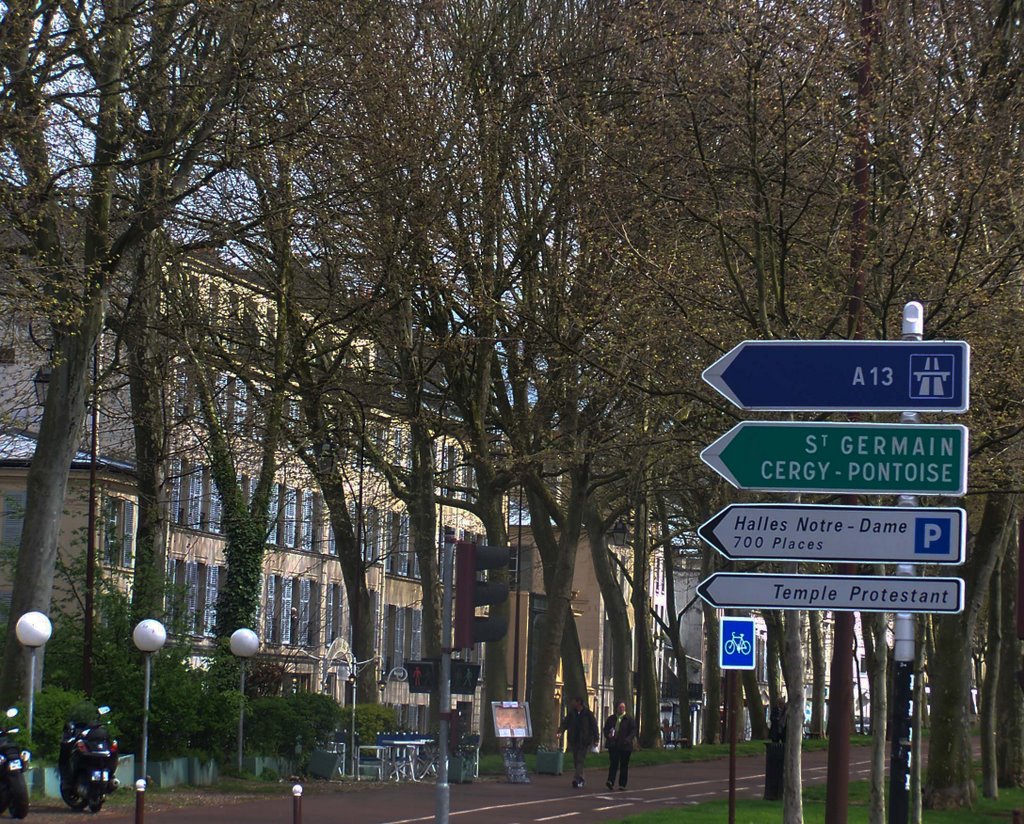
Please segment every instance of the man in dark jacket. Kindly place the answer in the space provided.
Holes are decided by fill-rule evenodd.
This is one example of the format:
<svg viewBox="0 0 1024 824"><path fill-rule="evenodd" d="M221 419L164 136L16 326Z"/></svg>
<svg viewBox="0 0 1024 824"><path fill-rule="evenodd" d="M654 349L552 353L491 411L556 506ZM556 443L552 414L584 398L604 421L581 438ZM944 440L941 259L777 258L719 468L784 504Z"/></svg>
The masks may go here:
<svg viewBox="0 0 1024 824"><path fill-rule="evenodd" d="M614 790L616 776L618 776L618 790L625 790L628 782L628 765L634 746L636 727L633 718L626 713L626 703L621 701L617 705L616 712L607 719L604 725L603 732L610 763L606 785L609 790Z"/></svg>
<svg viewBox="0 0 1024 824"><path fill-rule="evenodd" d="M598 740L598 727L596 718L582 697L577 696L572 701L569 711L563 719L558 729L558 734L567 733L567 744L573 755L574 775L572 786L581 789L584 785L584 765L587 752Z"/></svg>

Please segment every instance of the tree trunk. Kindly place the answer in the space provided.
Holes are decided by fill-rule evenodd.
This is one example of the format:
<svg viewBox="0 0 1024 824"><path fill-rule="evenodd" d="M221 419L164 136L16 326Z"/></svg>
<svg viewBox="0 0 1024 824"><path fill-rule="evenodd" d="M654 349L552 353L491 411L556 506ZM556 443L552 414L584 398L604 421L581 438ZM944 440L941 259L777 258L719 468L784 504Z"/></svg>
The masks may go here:
<svg viewBox="0 0 1024 824"><path fill-rule="evenodd" d="M625 700L630 693L626 691L630 681L630 665L633 645L625 596L617 581L612 561L612 556L595 502L588 498L584 507L585 525L589 536L591 553L595 574L605 606L605 617L613 651L613 682L616 699Z"/></svg>
<svg viewBox="0 0 1024 824"><path fill-rule="evenodd" d="M1019 681L1022 645L1016 634L1016 611L1024 608L1017 600L1020 532L1017 545L1011 541L1003 558L1000 579L1002 590L1001 601L1004 636L998 649L999 661L999 676L995 699L996 727L999 732L996 738L997 779L999 787L1014 788L1024 786L1024 694Z"/></svg>
<svg viewBox="0 0 1024 824"><path fill-rule="evenodd" d="M561 659L562 637L570 610L575 556L579 539L586 480L589 473L585 467L577 466L568 472L567 501L560 534L556 538L551 525L551 515L545 489L538 478L527 480L527 492L535 542L543 564L547 609L543 628L535 645L536 662L531 685L531 718L533 722L535 743L546 743L552 741L558 722L554 691L559 663Z"/></svg>
<svg viewBox="0 0 1024 824"><path fill-rule="evenodd" d="M1003 636L1001 595L1002 587L1002 564L998 563L989 583L988 619L986 645L984 656L984 670L979 699L979 730L981 753L982 781L982 795L987 798L998 798L996 741L997 737L996 718L996 695L1000 666L1000 648Z"/></svg>
<svg viewBox="0 0 1024 824"><path fill-rule="evenodd" d="M721 670L719 664L720 625L716 609L703 600L701 604L705 628L704 671L705 697L703 741L707 744L713 744L722 741L721 730L721 709L722 705L721 682ZM702 579L707 578L714 569L714 557L717 553L706 550L702 560Z"/></svg>
<svg viewBox="0 0 1024 824"><path fill-rule="evenodd" d="M808 613L812 677L810 732L811 738L822 738L825 734L825 692L826 660L823 633L822 612L815 610Z"/></svg>
<svg viewBox="0 0 1024 824"><path fill-rule="evenodd" d="M168 531L165 485L168 429L165 414L165 388L171 385L171 376L167 374L166 340L157 333L161 299L161 257L156 253L155 244L138 257L130 314L124 319L123 337L126 346L139 504L137 520L132 598L133 622L152 617L162 617Z"/></svg>
<svg viewBox="0 0 1024 824"><path fill-rule="evenodd" d="M934 655L929 662L929 681L931 689L931 731L923 804L929 809L954 809L972 806L976 795L972 766L969 713L971 680L971 657L965 654L964 643L974 635L979 614L987 597L989 578L1012 530L1011 514L1015 503L1015 495L991 494L986 497L979 529L969 550L964 575L967 597L962 615L941 616L935 621Z"/></svg>
<svg viewBox="0 0 1024 824"><path fill-rule="evenodd" d="M655 667L649 589L651 564L650 535L645 487L640 494L634 540L634 558L632 599L634 612L634 632L636 639L636 663L637 681L635 685L637 706L638 741L641 748L655 747L660 735L660 697L658 693Z"/></svg>
<svg viewBox="0 0 1024 824"><path fill-rule="evenodd" d="M79 446L88 395L86 375L101 322L103 299L98 296L88 308L77 331L54 331L53 366L36 448L26 479L27 492L21 540L18 550L2 668L0 672L0 698L6 707L21 699L29 653L18 642L15 630L18 619L26 612L37 611L49 615L57 551L57 543L71 461ZM36 679L42 680L42 660L37 663Z"/></svg>
<svg viewBox="0 0 1024 824"><path fill-rule="evenodd" d="M871 757L871 781L869 803L869 821L873 824L886 824L886 763L887 759L886 734L888 711L886 686L888 678L887 671L888 658L887 619L885 613L861 613L862 632L866 654L871 695L871 726L872 734Z"/></svg>
<svg viewBox="0 0 1024 824"><path fill-rule="evenodd" d="M783 790L783 824L803 824L802 791L802 762L803 722L805 717L803 631L803 624L806 613L802 611L794 611L784 614L783 673L787 693L785 755Z"/></svg>
<svg viewBox="0 0 1024 824"><path fill-rule="evenodd" d="M752 670L744 670L741 674L745 703L748 712L751 729L751 740L768 740L768 726L766 718L765 707L761 694L756 671Z"/></svg>

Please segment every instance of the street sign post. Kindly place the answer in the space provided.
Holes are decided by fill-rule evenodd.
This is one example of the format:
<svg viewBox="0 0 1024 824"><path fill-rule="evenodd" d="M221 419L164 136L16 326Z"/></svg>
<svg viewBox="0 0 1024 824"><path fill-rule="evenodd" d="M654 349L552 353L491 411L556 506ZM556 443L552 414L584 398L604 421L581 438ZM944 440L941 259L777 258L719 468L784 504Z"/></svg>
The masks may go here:
<svg viewBox="0 0 1024 824"><path fill-rule="evenodd" d="M959 508L926 508L816 505L808 504L733 504L725 508L697 529L699 536L726 557L735 560L836 562L963 564L966 539L966 512Z"/></svg>
<svg viewBox="0 0 1024 824"><path fill-rule="evenodd" d="M850 423L753 422L745 421L732 428L701 453L702 460L739 489L797 492L893 493L932 495L961 495L966 492L968 431L961 425L915 425Z"/></svg>
<svg viewBox="0 0 1024 824"><path fill-rule="evenodd" d="M739 617L723 617L721 620L719 654L720 668L724 670L728 669L751 670L755 668L755 623L753 618Z"/></svg>
<svg viewBox="0 0 1024 824"><path fill-rule="evenodd" d="M704 371L703 379L738 407L752 410L807 411L894 411L965 412L969 406L969 346L963 341L804 341L754 340L742 342Z"/></svg>
<svg viewBox="0 0 1024 824"><path fill-rule="evenodd" d="M697 593L703 599L716 608L850 611L956 614L963 610L964 584L960 578L767 574L718 572L698 584Z"/></svg>

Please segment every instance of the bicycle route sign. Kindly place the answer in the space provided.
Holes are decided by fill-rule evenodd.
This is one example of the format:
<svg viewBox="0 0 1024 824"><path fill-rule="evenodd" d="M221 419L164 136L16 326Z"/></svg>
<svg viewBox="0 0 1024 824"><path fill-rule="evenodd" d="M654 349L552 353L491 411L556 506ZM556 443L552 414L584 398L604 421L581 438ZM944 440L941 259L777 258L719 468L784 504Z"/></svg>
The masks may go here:
<svg viewBox="0 0 1024 824"><path fill-rule="evenodd" d="M960 578L821 575L801 575L717 572L697 585L697 595L716 608L811 610L953 614L963 611L964 583Z"/></svg>
<svg viewBox="0 0 1024 824"><path fill-rule="evenodd" d="M806 504L731 504L698 528L698 535L725 557L735 560L780 561L963 564L966 544L966 512L960 508L883 507L861 506L830 506Z"/></svg>
<svg viewBox="0 0 1024 824"><path fill-rule="evenodd" d="M738 424L701 452L701 459L733 485L742 489L784 492L836 492L872 494L961 495L966 492L968 431L963 425L952 425L743 421Z"/></svg>
<svg viewBox="0 0 1024 824"><path fill-rule="evenodd" d="M737 407L752 410L804 411L894 411L965 412L969 406L969 346L963 341L834 341L748 340L739 344L704 371L702 378Z"/></svg>
<svg viewBox="0 0 1024 824"><path fill-rule="evenodd" d="M754 651L755 623L753 618L725 616L721 619L720 634L720 665L721 669L751 670L755 668L755 655Z"/></svg>

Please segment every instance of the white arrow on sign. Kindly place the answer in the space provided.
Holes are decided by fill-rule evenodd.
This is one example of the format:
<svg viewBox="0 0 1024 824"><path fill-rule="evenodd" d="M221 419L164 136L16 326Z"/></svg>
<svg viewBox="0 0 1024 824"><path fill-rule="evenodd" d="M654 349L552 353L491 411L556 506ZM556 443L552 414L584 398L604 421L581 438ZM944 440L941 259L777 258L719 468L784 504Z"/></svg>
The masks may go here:
<svg viewBox="0 0 1024 824"><path fill-rule="evenodd" d="M841 506L801 504L732 504L698 528L700 537L728 558L735 560L961 564L964 560L966 537L966 512L960 508L932 508Z"/></svg>
<svg viewBox="0 0 1024 824"><path fill-rule="evenodd" d="M962 579L956 578L767 574L718 572L698 584L697 593L713 607L725 608L921 613L960 613L963 609L964 588Z"/></svg>

